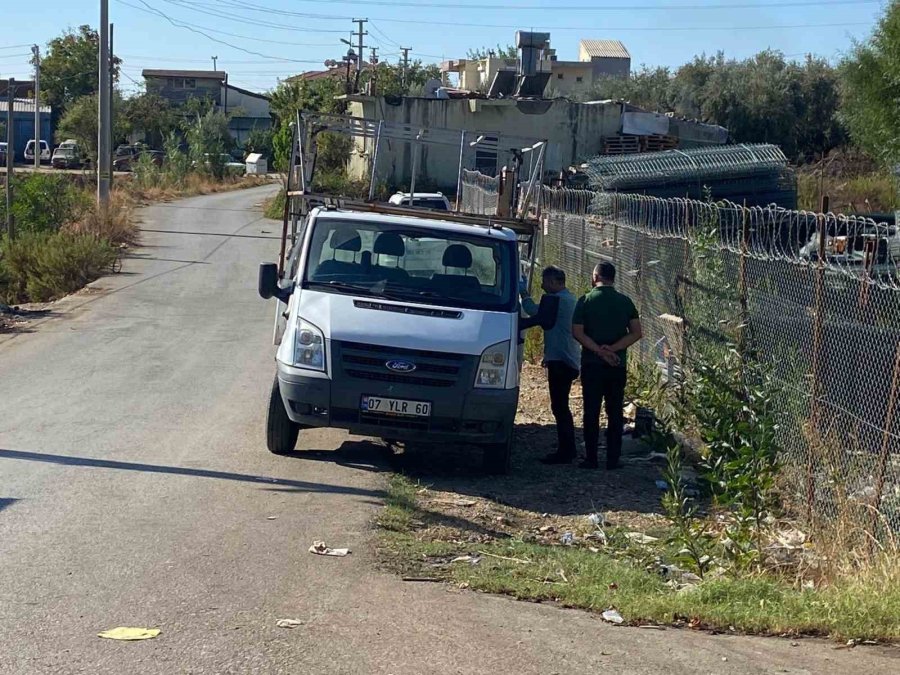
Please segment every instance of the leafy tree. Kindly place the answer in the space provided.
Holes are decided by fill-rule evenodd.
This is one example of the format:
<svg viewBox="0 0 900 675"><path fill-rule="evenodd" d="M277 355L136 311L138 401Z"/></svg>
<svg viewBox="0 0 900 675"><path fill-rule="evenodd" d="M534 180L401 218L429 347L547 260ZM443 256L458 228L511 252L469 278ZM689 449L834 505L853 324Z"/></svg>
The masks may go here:
<svg viewBox="0 0 900 675"><path fill-rule="evenodd" d="M225 171L225 154L229 153L234 147L234 140L229 130L228 119L223 113L211 111L187 124L185 134L190 152L190 157L199 170L206 171L218 179L223 178Z"/></svg>
<svg viewBox="0 0 900 675"><path fill-rule="evenodd" d="M342 80L328 77L310 81L287 81L280 84L270 95L270 108L277 121L272 142L274 165L277 170L285 170L288 164L291 150L292 131L291 127L298 110L334 113L342 112L345 108L345 102L334 98L344 93L344 85ZM333 135L327 134L320 137L320 151L325 156L329 143L338 144ZM334 166L336 158L332 152L329 161L320 163L320 168ZM346 153L344 159L337 162L341 167L346 161ZM345 152L349 153L349 145Z"/></svg>
<svg viewBox="0 0 900 675"><path fill-rule="evenodd" d="M403 77L403 71L401 66L388 63L380 63L375 74L376 80L376 90L379 95L396 96L419 94L423 92L425 83L433 79L441 80L441 74L440 67L433 64L425 64L417 60L410 63L406 72L405 87ZM370 80L372 75L371 71L364 71L361 82L366 83Z"/></svg>
<svg viewBox="0 0 900 675"><path fill-rule="evenodd" d="M467 58L474 60L480 60L492 56L499 58L507 58L514 59L518 58L518 50L512 45L502 46L498 44L495 48L481 47L483 48L469 49L467 52Z"/></svg>
<svg viewBox="0 0 900 675"><path fill-rule="evenodd" d="M78 98L70 104L57 127L56 136L58 140L67 139L75 139L90 158L95 161L97 157L98 129L98 122L97 115L99 102L97 93L95 93ZM122 138L126 133L126 126L121 116L115 116L114 123L113 138ZM122 100L118 92L114 92L114 107L121 110Z"/></svg>
<svg viewBox="0 0 900 675"><path fill-rule="evenodd" d="M900 42L900 3L892 2L888 7L868 42L857 44L851 55L840 64L843 106L840 114L848 127L852 138L858 145L886 166L892 166L900 162L900 106L896 105L900 97L900 51L897 47Z"/></svg>
<svg viewBox="0 0 900 675"><path fill-rule="evenodd" d="M273 141L274 131L270 128L254 128L248 136L244 144L244 149L245 153L259 153L268 158L273 158Z"/></svg>
<svg viewBox="0 0 900 675"><path fill-rule="evenodd" d="M98 63L99 57L99 36L96 30L87 25L82 25L76 31L68 30L48 44L47 52L41 63L41 93L43 101L62 113L77 99L97 92L99 88ZM113 78L117 80L121 59L115 57L113 65Z"/></svg>
<svg viewBox="0 0 900 675"><path fill-rule="evenodd" d="M178 118L168 101L155 93L149 92L136 95L124 101L119 114L125 134L143 133L146 141L152 147L161 147L164 140L178 125Z"/></svg>

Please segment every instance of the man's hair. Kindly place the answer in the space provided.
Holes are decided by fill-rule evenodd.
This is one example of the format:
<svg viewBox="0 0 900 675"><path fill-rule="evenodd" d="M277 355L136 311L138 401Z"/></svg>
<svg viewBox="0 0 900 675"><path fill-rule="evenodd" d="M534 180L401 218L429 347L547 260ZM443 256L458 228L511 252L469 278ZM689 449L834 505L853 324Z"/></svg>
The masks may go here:
<svg viewBox="0 0 900 675"><path fill-rule="evenodd" d="M565 285L566 281L566 275L565 271L558 267L550 265L543 269L542 277L551 279L556 282Z"/></svg>
<svg viewBox="0 0 900 675"><path fill-rule="evenodd" d="M596 278L606 281L613 282L615 281L616 273L616 268L611 262L601 262L595 266L593 273Z"/></svg>

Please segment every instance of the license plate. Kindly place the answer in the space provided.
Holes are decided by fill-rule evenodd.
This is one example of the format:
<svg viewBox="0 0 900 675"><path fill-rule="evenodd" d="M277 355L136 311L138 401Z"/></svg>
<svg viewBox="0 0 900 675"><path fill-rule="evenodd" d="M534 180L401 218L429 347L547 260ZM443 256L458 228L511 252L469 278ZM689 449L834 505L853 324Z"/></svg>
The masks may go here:
<svg viewBox="0 0 900 675"><path fill-rule="evenodd" d="M430 416L431 410L431 403L373 396L363 396L361 402L361 410L365 412L412 417L426 417Z"/></svg>

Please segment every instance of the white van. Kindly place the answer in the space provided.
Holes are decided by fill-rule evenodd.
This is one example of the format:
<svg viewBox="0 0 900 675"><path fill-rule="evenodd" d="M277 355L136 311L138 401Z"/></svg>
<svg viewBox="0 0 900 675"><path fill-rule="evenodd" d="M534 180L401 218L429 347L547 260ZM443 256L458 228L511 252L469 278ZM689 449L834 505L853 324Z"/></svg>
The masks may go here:
<svg viewBox="0 0 900 675"><path fill-rule="evenodd" d="M429 193L424 193L416 192L414 201L412 205L421 208L426 208L443 211L450 211L451 207L450 203L446 196L439 192ZM410 193L406 192L396 192L389 200L389 204L397 206L403 206L407 207L411 206Z"/></svg>
<svg viewBox="0 0 900 675"><path fill-rule="evenodd" d="M48 143L44 140L40 140L40 162L50 162L51 158L51 151ZM24 154L25 160L34 162L35 140L32 139L27 142Z"/></svg>
<svg viewBox="0 0 900 675"><path fill-rule="evenodd" d="M259 293L264 298L278 297L280 322L276 332L276 374L268 407L267 440L269 451L278 454L293 452L300 430L312 427L344 428L355 434L401 441L476 444L483 449L485 470L500 474L508 469L519 390L518 289L519 252L516 232L505 227L467 224L434 216L392 215L330 206L313 208L305 219L289 257L284 281L279 282L277 265L268 262L260 266Z"/></svg>

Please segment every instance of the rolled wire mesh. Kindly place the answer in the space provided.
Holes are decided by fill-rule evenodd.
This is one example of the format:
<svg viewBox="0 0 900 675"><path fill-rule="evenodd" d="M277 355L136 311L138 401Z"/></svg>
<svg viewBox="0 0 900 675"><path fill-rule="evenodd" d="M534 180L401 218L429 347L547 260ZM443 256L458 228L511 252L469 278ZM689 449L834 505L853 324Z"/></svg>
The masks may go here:
<svg viewBox="0 0 900 675"><path fill-rule="evenodd" d="M784 420L778 430L784 494L810 519L871 518L872 532L900 531L900 237L896 227L860 217L690 200L547 188L542 188L543 262L563 267L575 289L589 286L592 267L601 260L613 261L618 270L617 287L633 299L641 314L645 337L633 350L645 366L658 369L662 377L690 376L690 348L705 340L727 342L739 328L745 350L743 357L763 366L777 384L776 398ZM475 175L464 177L463 205L477 208L496 195L496 184Z"/></svg>

